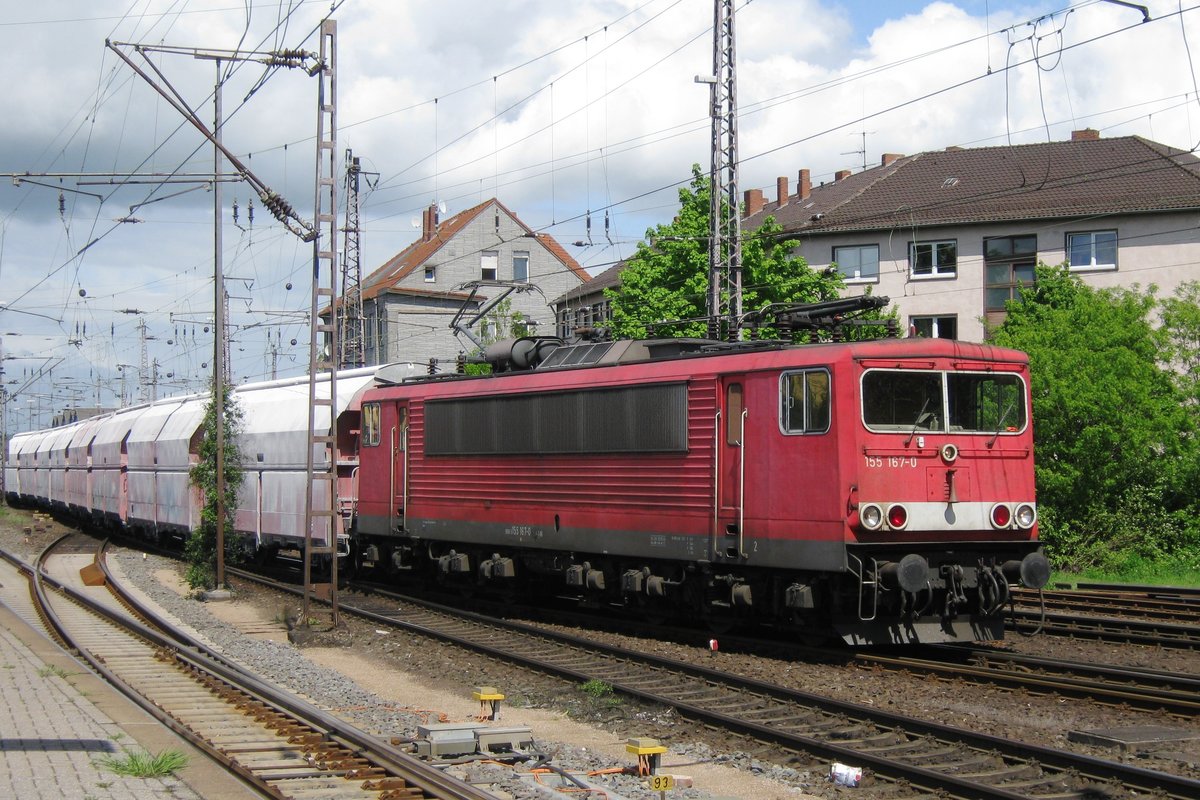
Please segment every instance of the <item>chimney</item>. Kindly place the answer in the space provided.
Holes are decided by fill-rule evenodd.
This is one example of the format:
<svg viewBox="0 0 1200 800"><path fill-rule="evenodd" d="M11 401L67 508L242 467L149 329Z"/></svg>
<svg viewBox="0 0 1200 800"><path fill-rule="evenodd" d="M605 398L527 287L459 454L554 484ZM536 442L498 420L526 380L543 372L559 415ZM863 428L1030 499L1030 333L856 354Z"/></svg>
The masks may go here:
<svg viewBox="0 0 1200 800"><path fill-rule="evenodd" d="M746 190L744 194L745 216L751 216L761 211L765 206L765 201L762 190L757 188Z"/></svg>
<svg viewBox="0 0 1200 800"><path fill-rule="evenodd" d="M841 181L849 177L852 173L852 171L848 169L840 170L835 173L835 181Z"/></svg>
<svg viewBox="0 0 1200 800"><path fill-rule="evenodd" d="M431 204L423 211L422 224L422 241L429 241L433 239L436 234L437 226L439 221L438 216L438 210L435 204Z"/></svg>
<svg viewBox="0 0 1200 800"><path fill-rule="evenodd" d="M1100 139L1100 134L1098 130L1090 128L1072 131L1071 141L1094 141Z"/></svg>
<svg viewBox="0 0 1200 800"><path fill-rule="evenodd" d="M777 195L778 207L781 208L787 204L789 199L788 186L788 178L784 176L785 177L777 177Z"/></svg>
<svg viewBox="0 0 1200 800"><path fill-rule="evenodd" d="M903 157L903 154L889 153L883 153L881 159L881 166L885 167L893 163Z"/></svg>
<svg viewBox="0 0 1200 800"><path fill-rule="evenodd" d="M812 187L810 169L799 169L797 188L797 197L798 201L802 201L808 199L811 194Z"/></svg>

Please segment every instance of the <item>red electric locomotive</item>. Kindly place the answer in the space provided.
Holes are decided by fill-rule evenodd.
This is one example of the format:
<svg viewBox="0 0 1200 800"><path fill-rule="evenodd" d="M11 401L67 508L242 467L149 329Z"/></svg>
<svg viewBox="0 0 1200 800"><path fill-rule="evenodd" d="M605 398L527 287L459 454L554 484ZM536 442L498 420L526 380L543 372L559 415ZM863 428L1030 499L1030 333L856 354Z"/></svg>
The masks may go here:
<svg viewBox="0 0 1200 800"><path fill-rule="evenodd" d="M1037 540L1028 362L1020 352L966 342L910 338L831 344L732 343L679 339L571 344L525 338L496 349L499 375L405 381L369 389L363 395L355 550L359 568L392 575L420 570L452 586L541 589L589 603L624 606L653 616L702 618L717 627L756 622L818 635L834 631L852 644L1000 639L1010 584L1042 588L1050 572Z"/></svg>

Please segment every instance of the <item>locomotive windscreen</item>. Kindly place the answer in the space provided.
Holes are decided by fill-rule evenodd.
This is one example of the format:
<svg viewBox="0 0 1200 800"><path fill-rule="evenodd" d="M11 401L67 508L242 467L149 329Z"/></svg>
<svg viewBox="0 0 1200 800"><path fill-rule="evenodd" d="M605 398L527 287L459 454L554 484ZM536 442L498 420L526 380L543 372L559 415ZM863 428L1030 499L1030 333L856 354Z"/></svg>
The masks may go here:
<svg viewBox="0 0 1200 800"><path fill-rule="evenodd" d="M633 452L684 453L687 449L687 385L682 383L563 392L430 401L425 405L425 450L427 455L482 455L575 454Z"/></svg>

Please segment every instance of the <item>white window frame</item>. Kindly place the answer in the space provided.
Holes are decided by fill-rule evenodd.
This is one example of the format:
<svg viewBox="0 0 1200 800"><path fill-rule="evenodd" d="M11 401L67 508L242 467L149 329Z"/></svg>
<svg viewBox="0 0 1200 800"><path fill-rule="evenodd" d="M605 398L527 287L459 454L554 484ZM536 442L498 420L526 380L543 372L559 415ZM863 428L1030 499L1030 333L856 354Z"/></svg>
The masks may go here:
<svg viewBox="0 0 1200 800"><path fill-rule="evenodd" d="M424 268L424 281L427 283L432 283L436 282L436 265L426 265Z"/></svg>
<svg viewBox="0 0 1200 800"><path fill-rule="evenodd" d="M1066 233L1066 257L1070 271L1113 271L1117 270L1118 246L1119 242L1116 229L1106 229L1093 231L1071 232ZM1095 238L1099 235L1112 235L1112 263L1097 263L1097 242ZM1087 247L1090 253L1089 264L1075 264L1072 260L1076 237L1087 240Z"/></svg>
<svg viewBox="0 0 1200 800"><path fill-rule="evenodd" d="M481 280L498 280L499 251L483 251L481 254Z"/></svg>
<svg viewBox="0 0 1200 800"><path fill-rule="evenodd" d="M880 249L878 244L865 244L857 245L835 246L832 251L832 260L837 266L838 271L843 275L846 284L858 284L879 283L879 255ZM847 273L839 257L839 253L852 250L859 251L859 265L852 274ZM873 275L863 275L861 269L861 251L874 249L875 259L875 271Z"/></svg>
<svg viewBox="0 0 1200 800"><path fill-rule="evenodd" d="M519 282L529 282L529 260L530 255L529 251L514 251L512 256L513 274L513 280ZM518 264L523 261L523 275L518 273Z"/></svg>
<svg viewBox="0 0 1200 800"><path fill-rule="evenodd" d="M957 276L957 240L951 239L943 239L939 240L924 240L909 242L909 275L912 280L923 280L943 278L952 278ZM931 268L929 273L917 273L916 268L916 249L927 247L930 251ZM952 264L944 266L938 263L939 247L946 244L954 245L955 256Z"/></svg>
<svg viewBox="0 0 1200 800"><path fill-rule="evenodd" d="M956 334L958 330L958 324L957 315L951 314L943 314L941 315L914 315L910 316L910 326L915 329L916 324L918 320L930 320L931 333L929 338L942 338L939 333L939 323L944 320L953 320Z"/></svg>

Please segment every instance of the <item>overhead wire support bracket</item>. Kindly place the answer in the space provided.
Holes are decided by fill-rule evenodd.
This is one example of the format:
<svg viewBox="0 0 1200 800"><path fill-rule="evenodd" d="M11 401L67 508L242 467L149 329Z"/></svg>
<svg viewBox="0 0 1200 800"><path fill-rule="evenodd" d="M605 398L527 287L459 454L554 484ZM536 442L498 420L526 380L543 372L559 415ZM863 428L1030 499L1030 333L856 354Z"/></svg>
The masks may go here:
<svg viewBox="0 0 1200 800"><path fill-rule="evenodd" d="M312 242L319 236L316 227L298 216L291 204L259 178L232 152L222 143L186 102L157 66L146 55L149 51L176 52L191 55L196 58L221 59L234 58L234 56L188 48L167 48L106 40L106 46L110 49L157 92L207 139L215 146L243 178L253 187L263 203L280 222L303 241ZM123 51L123 47L130 47L144 57L163 85L158 83Z"/></svg>
<svg viewBox="0 0 1200 800"><path fill-rule="evenodd" d="M512 293L535 290L542 294L541 288L534 284L514 281L488 281L470 281L455 287L455 292L470 289L470 293L448 325L455 333L466 336L480 350L486 349L485 345L469 330ZM472 316L464 322L464 318L467 314L471 304L476 301L480 289L485 286L490 286L505 289L500 294L492 298L481 298L482 305L478 306Z"/></svg>

